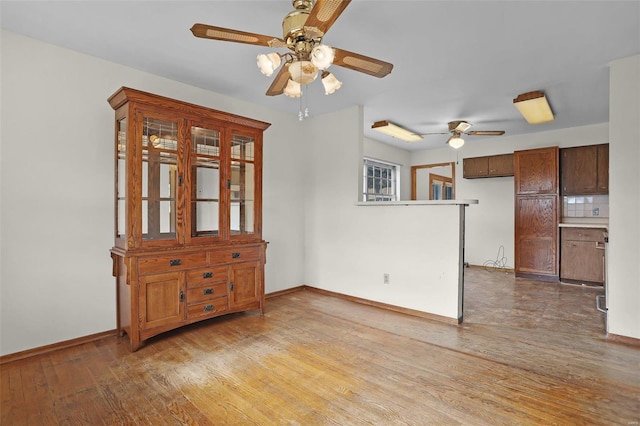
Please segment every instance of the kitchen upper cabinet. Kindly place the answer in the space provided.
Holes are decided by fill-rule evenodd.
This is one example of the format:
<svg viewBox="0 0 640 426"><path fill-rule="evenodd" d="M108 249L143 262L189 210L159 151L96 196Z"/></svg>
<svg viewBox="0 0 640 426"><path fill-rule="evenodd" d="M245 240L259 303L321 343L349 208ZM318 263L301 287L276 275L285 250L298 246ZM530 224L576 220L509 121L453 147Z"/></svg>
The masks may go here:
<svg viewBox="0 0 640 426"><path fill-rule="evenodd" d="M527 277L547 281L557 281L559 277L559 238L558 225L559 221L558 162L559 147L551 147L531 150L519 151L514 152L515 176L515 268L516 276Z"/></svg>
<svg viewBox="0 0 640 426"><path fill-rule="evenodd" d="M469 179L476 178L497 177L514 176L514 158L513 154L502 154L490 156L465 158L463 161L463 177Z"/></svg>
<svg viewBox="0 0 640 426"><path fill-rule="evenodd" d="M516 151L514 159L515 175L515 191L517 195L538 194L558 194L558 147Z"/></svg>
<svg viewBox="0 0 640 426"><path fill-rule="evenodd" d="M264 271L266 243L262 238L262 136L269 123L259 121L127 88L121 88L108 99L115 112L115 185L114 192L115 218L114 245L111 250L117 297L118 333L129 337L131 350L136 350L150 337L187 324L227 313L253 309L264 311Z"/></svg>
<svg viewBox="0 0 640 426"><path fill-rule="evenodd" d="M563 195L608 194L609 155L608 148L608 144L601 145L596 145L565 148L561 150L561 186Z"/></svg>
<svg viewBox="0 0 640 426"><path fill-rule="evenodd" d="M608 194L609 190L609 144L602 144L597 146L598 161L597 164L597 192L600 194Z"/></svg>

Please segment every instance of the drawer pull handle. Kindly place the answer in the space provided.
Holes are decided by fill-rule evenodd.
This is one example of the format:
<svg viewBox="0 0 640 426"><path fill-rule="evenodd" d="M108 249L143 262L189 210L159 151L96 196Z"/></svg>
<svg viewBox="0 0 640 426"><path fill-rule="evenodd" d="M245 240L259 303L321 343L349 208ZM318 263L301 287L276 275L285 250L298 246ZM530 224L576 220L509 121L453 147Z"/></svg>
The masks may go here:
<svg viewBox="0 0 640 426"><path fill-rule="evenodd" d="M214 305L212 304L211 304L204 306L203 309L204 312L213 311L214 309Z"/></svg>
<svg viewBox="0 0 640 426"><path fill-rule="evenodd" d="M241 254L238 252L233 252L232 254L232 258L237 259L235 258L240 258Z"/></svg>
<svg viewBox="0 0 640 426"><path fill-rule="evenodd" d="M206 279L207 278L212 278L213 276L213 272L206 272L202 274L202 278Z"/></svg>
<svg viewBox="0 0 640 426"><path fill-rule="evenodd" d="M170 265L171 266L177 266L182 264L181 259L172 259L169 261Z"/></svg>
<svg viewBox="0 0 640 426"><path fill-rule="evenodd" d="M214 293L213 288L206 288L203 290L203 294L206 295L210 295Z"/></svg>

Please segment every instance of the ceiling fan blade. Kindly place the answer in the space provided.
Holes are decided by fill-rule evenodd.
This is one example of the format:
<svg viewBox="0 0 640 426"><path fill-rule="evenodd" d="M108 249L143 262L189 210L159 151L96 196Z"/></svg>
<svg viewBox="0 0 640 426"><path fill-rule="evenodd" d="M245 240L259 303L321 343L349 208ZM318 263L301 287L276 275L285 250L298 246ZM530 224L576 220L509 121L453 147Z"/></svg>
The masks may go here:
<svg viewBox="0 0 640 426"><path fill-rule="evenodd" d="M334 48L335 52L335 57L333 63L335 65L343 67L368 74L377 77L381 78L389 74L393 68L393 64L359 54L336 48Z"/></svg>
<svg viewBox="0 0 640 426"><path fill-rule="evenodd" d="M287 85L290 75L288 68L288 64L285 64L279 71L277 75L276 75L266 93L267 96L276 96L282 94Z"/></svg>
<svg viewBox="0 0 640 426"><path fill-rule="evenodd" d="M305 23L305 27L313 27L318 29L323 34L325 34L349 4L351 0L317 0L315 4L311 10Z"/></svg>
<svg viewBox="0 0 640 426"><path fill-rule="evenodd" d="M457 121L452 121L448 123L448 127L450 132L459 132L468 134L466 131L472 126L471 124L463 120L459 120Z"/></svg>
<svg viewBox="0 0 640 426"><path fill-rule="evenodd" d="M419 133L418 135L422 136L433 135L445 135L450 134L447 132L432 132L428 133Z"/></svg>
<svg viewBox="0 0 640 426"><path fill-rule="evenodd" d="M195 23L191 29L192 34L197 37L225 41L272 47L279 47L286 46L286 44L283 40L275 37L246 32L203 24Z"/></svg>
<svg viewBox="0 0 640 426"><path fill-rule="evenodd" d="M482 136L497 136L502 135L506 132L504 131L471 131L464 134Z"/></svg>

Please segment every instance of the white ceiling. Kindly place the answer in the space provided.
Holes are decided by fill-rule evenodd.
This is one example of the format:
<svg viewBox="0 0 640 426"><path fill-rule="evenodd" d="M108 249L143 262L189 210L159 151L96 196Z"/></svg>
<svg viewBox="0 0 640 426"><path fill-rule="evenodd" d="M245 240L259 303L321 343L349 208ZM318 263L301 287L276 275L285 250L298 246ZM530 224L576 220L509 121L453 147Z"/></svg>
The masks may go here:
<svg viewBox="0 0 640 426"><path fill-rule="evenodd" d="M371 131L371 123L380 120L389 120L419 133L446 131L448 121L460 119L473 123L471 130L504 130L511 135L608 122L609 61L640 53L640 1L387 1L353 0L323 39L323 43L393 63L393 73L381 79L340 67L329 68L344 84L335 94L325 97L319 80L309 86L303 103L309 107L312 116L343 109L353 105L364 105L365 136L411 150L443 147L446 135L427 136L422 142L408 143ZM256 54L272 51L263 47L195 38L188 29L196 22L280 37L282 19L292 8L291 0L233 1L4 1L0 4L1 28L121 64L296 115L301 101L283 96L269 97L264 95L272 80L260 73L256 66ZM545 91L556 116L555 122L529 126L513 106L512 100L519 94L534 90ZM480 143L481 137L467 136L467 140Z"/></svg>

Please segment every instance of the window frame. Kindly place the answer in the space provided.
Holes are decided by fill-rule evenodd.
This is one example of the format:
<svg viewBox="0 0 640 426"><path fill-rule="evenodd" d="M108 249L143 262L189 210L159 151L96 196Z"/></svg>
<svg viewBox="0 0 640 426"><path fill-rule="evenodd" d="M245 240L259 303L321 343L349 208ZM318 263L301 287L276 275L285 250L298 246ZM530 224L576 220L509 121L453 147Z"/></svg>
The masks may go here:
<svg viewBox="0 0 640 426"><path fill-rule="evenodd" d="M384 201L400 201L400 171L401 165L396 163L365 156L364 158L363 156L362 191L361 197L363 202ZM385 169L393 175L391 179L381 177L376 179L382 179L390 180L393 188L394 189L392 194L386 194L373 192L373 193L368 192L367 179L368 181L368 166L371 165ZM374 197L374 199L369 198Z"/></svg>

